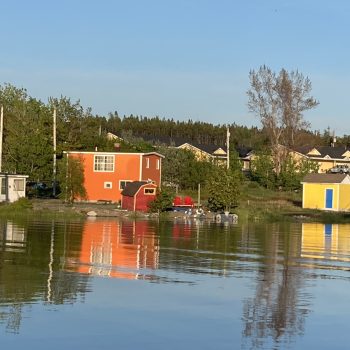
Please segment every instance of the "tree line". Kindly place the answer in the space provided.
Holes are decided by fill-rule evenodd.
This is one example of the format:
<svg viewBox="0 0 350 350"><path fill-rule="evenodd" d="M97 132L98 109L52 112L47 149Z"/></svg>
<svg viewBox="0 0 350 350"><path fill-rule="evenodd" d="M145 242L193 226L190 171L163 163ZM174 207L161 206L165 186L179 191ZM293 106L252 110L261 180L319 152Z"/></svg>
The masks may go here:
<svg viewBox="0 0 350 350"><path fill-rule="evenodd" d="M306 110L316 107L318 103L311 95L311 82L299 72L288 72L282 69L278 74L265 66L261 66L259 70L249 72L250 86L248 93L248 110L256 115L261 123L261 127L253 127L242 126L235 123L215 125L207 122L189 120L183 121L154 117L129 115L119 116L117 112L104 116L93 114L91 108L84 108L79 101L73 101L68 97L62 96L58 98L51 97L45 102L29 95L26 89L16 87L10 84L0 85L0 103L4 108L3 152L2 171L13 173L29 174L31 180L50 181L52 177L53 137L53 108L57 110L57 154L59 159L64 151L72 150L91 151L97 149L101 151L114 151L116 141L106 139L106 134L110 132L123 137L124 141L119 142L118 150L139 152L154 150L158 140L158 146L164 140L181 139L191 143L207 145L212 144L223 146L226 141L226 130L228 126L231 134L231 147L244 146L253 148L256 152L271 153L274 162L267 167L277 169L277 174L292 167L289 160L279 152L278 143L288 146L309 145L328 145L332 136L332 129L322 131L310 131L310 125L303 119L303 114ZM190 153L170 150L163 147L162 152L169 153L169 164L165 163L163 178L184 188L195 188L196 184L207 179L212 167L195 160ZM338 144L350 145L350 135L345 135L337 139ZM264 169L261 174L267 174ZM170 152L176 152L176 156ZM271 179L264 182L269 183Z"/></svg>

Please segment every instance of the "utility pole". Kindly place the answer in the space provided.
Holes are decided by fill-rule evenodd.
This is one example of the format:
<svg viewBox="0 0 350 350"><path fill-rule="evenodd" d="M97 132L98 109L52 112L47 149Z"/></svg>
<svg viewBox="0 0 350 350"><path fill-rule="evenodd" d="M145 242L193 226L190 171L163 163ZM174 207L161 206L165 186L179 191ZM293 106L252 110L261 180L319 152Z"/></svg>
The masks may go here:
<svg viewBox="0 0 350 350"><path fill-rule="evenodd" d="M53 148L54 152L53 153L53 197L57 196L56 195L56 167L57 169L56 162L56 108L54 108L53 115Z"/></svg>
<svg viewBox="0 0 350 350"><path fill-rule="evenodd" d="M2 154L3 138L3 105L1 105L0 118L0 172L2 172Z"/></svg>
<svg viewBox="0 0 350 350"><path fill-rule="evenodd" d="M201 204L201 185L199 182L198 187L198 196L197 207L199 208Z"/></svg>
<svg viewBox="0 0 350 350"><path fill-rule="evenodd" d="M227 170L229 169L229 165L231 164L229 164L230 150L230 133L228 125L227 127L227 138L226 142L227 148Z"/></svg>

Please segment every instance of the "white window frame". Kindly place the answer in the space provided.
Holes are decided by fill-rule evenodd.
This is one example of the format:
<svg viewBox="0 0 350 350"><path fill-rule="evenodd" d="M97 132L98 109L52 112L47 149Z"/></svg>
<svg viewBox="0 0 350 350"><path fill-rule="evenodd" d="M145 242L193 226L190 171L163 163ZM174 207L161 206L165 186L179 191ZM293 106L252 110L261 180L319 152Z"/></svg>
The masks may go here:
<svg viewBox="0 0 350 350"><path fill-rule="evenodd" d="M108 181L106 182L104 182L104 189L112 189L113 187L113 186L112 182Z"/></svg>
<svg viewBox="0 0 350 350"><path fill-rule="evenodd" d="M131 180L119 180L119 190L121 190L125 189L125 188L127 184L128 183L133 181ZM124 188L121 187L121 183L124 182L125 184Z"/></svg>
<svg viewBox="0 0 350 350"><path fill-rule="evenodd" d="M146 168L149 168L150 166L150 158L146 158Z"/></svg>
<svg viewBox="0 0 350 350"><path fill-rule="evenodd" d="M160 168L160 159L157 159L156 164L156 169L159 170Z"/></svg>
<svg viewBox="0 0 350 350"><path fill-rule="evenodd" d="M115 156L113 155L94 155L94 172L114 172L115 164ZM100 159L100 161L96 161L99 159Z"/></svg>
<svg viewBox="0 0 350 350"><path fill-rule="evenodd" d="M148 187L149 188L145 187L147 188L144 188L144 195L155 195L156 193L156 188L151 187L153 188ZM152 190L152 193L146 193L146 190Z"/></svg>

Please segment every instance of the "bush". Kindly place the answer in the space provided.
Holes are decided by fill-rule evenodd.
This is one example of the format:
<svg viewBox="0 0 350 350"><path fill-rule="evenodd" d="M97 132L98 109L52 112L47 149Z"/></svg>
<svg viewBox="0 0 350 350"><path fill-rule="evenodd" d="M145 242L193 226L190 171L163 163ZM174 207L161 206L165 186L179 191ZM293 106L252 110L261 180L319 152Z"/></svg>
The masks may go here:
<svg viewBox="0 0 350 350"><path fill-rule="evenodd" d="M161 191L157 189L157 192L156 197L153 201L149 203L149 210L152 212L163 212L168 210L172 208L173 194L173 193L167 190L161 190Z"/></svg>

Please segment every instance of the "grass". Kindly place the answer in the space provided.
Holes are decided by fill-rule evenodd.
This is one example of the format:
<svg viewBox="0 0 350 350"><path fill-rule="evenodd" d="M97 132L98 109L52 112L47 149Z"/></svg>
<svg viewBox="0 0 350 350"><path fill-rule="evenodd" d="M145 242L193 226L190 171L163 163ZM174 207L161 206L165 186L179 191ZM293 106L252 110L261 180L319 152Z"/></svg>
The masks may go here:
<svg viewBox="0 0 350 350"><path fill-rule="evenodd" d="M300 221L330 223L343 223L350 222L350 213L330 212L319 210L302 209L302 195L301 191L295 192L276 191L263 188L254 182L246 181L242 186L242 193L237 207L232 211L239 216L241 222L248 222L265 221L269 222L284 221ZM30 217L34 216L41 219L77 219L85 217L85 215L77 213L72 206L63 205L62 203L58 203L51 206L52 201L48 202L41 200L33 201L26 198L22 198L16 202L8 204L0 204L0 217L5 217L9 218L18 217ZM191 196L197 202L197 191L188 191L179 193L182 196ZM205 205L208 197L205 191L201 192L201 203ZM134 213L131 217L138 218L138 213ZM168 213L163 213L161 217L168 217ZM79 207L79 203L73 205Z"/></svg>
<svg viewBox="0 0 350 350"><path fill-rule="evenodd" d="M27 198L22 198L12 203L1 203L0 208L0 217L12 218L23 217L33 217L35 214L35 218L46 219L55 219L59 218L70 219L82 217L82 215L71 210L64 211L64 212L53 209L47 209L43 208L38 210L34 210L32 201Z"/></svg>
<svg viewBox="0 0 350 350"><path fill-rule="evenodd" d="M302 209L302 191L280 191L267 189L252 181L245 181L242 186L241 196L237 207L233 210L240 218L240 222L248 222L265 221L269 222L284 221L300 221L330 223L343 223L350 222L350 213L330 212L319 210ZM184 193L180 193L181 196L190 195L196 202L197 196L197 191L189 191ZM208 200L204 189L201 194L201 202L204 203Z"/></svg>

